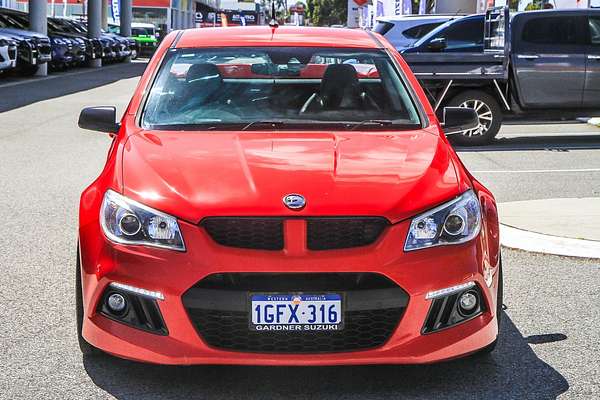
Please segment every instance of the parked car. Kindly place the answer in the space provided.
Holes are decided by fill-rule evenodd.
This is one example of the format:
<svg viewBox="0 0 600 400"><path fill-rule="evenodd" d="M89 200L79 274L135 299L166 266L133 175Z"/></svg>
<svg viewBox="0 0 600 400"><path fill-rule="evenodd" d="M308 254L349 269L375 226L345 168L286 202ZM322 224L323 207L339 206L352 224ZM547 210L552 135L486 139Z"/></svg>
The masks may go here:
<svg viewBox="0 0 600 400"><path fill-rule="evenodd" d="M483 52L484 48L483 44L484 36L484 14L476 14L452 19L436 27L416 41L410 46L401 50L402 54L409 53L436 52Z"/></svg>
<svg viewBox="0 0 600 400"><path fill-rule="evenodd" d="M140 52L140 46L137 40L133 36L127 37L121 35L120 30L120 26L116 24L109 23L107 33L114 34L127 39L129 48L131 52L131 59L137 59Z"/></svg>
<svg viewBox="0 0 600 400"><path fill-rule="evenodd" d="M78 43L62 35L58 35L50 30L48 32L52 49L52 58L50 62L51 68L61 70L73 65L79 61L79 54L81 51ZM14 23L13 27L20 28L27 28L30 26L29 19L29 14L15 10L6 10L2 13L10 18Z"/></svg>
<svg viewBox="0 0 600 400"><path fill-rule="evenodd" d="M400 363L429 363L493 351L498 339L503 293L497 210L493 196L466 169L450 145L422 89L393 46L365 30L259 26L240 29L216 28L173 32L164 38L132 98L119 123L115 107L91 107L80 112L79 127L109 133L114 138L103 172L81 195L75 290L79 344L85 355L107 352L131 360L168 364L215 364L310 365ZM477 126L476 112L468 109L446 108L444 126L447 133Z"/></svg>
<svg viewBox="0 0 600 400"><path fill-rule="evenodd" d="M455 142L466 145L480 145L490 143L498 132L504 117L552 120L598 115L600 111L600 53L600 10L593 9L532 11L515 13L511 19L507 8L489 9L486 15L476 15L449 22L435 29L410 48L404 49L402 55L429 94L432 103L440 114L444 106L457 106L477 109L481 123L476 129L465 131L464 135L455 137Z"/></svg>
<svg viewBox="0 0 600 400"><path fill-rule="evenodd" d="M437 27L447 22L461 17L461 15L445 15L439 14L437 15L408 15L381 17L377 19L377 24L373 30L378 33L385 36L388 41L398 50L412 46L418 40Z"/></svg>
<svg viewBox="0 0 600 400"><path fill-rule="evenodd" d="M45 35L27 30L28 28L13 18L6 12L11 10L0 8L0 33L8 37L17 42L17 70L24 75L33 75L37 70L39 65L45 64L51 60L52 54L50 39Z"/></svg>
<svg viewBox="0 0 600 400"><path fill-rule="evenodd" d="M53 34L60 35L71 39L77 42L78 48L77 54L75 56L77 59L79 64L87 63L88 61L102 57L102 47L99 39L89 39L86 34L77 30L69 23L65 19L59 18L52 18L48 17L48 30Z"/></svg>
<svg viewBox="0 0 600 400"><path fill-rule="evenodd" d="M128 42L124 42L110 34L101 33L99 40L102 49L100 53L103 61L108 62L122 60L130 54L128 47ZM70 19L62 19L65 24L69 24L74 30L82 34L87 35L87 27L84 22Z"/></svg>
<svg viewBox="0 0 600 400"><path fill-rule="evenodd" d="M158 45L158 34L156 28L153 24L143 23L132 23L132 37L138 42L140 55L144 55L149 56L153 54L156 49Z"/></svg>
<svg viewBox="0 0 600 400"><path fill-rule="evenodd" d="M0 73L3 73L12 69L16 67L17 51L17 42L12 39L8 36L0 34Z"/></svg>

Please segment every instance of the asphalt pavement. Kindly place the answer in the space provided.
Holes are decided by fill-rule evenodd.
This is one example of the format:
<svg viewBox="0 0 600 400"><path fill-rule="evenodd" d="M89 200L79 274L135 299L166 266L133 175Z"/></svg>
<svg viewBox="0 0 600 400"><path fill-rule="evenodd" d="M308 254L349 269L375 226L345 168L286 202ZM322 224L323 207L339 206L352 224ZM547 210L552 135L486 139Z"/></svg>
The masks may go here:
<svg viewBox="0 0 600 400"><path fill-rule="evenodd" d="M600 399L600 260L560 257L505 249L503 253L506 305L498 348L490 358L461 360L429 366L377 366L306 368L238 367L218 366L170 367L140 364L113 358L82 358L76 343L74 308L74 269L79 192L100 173L111 141L104 135L80 130L75 126L79 111L83 106L115 104L122 111L128 102L144 64L132 64L83 73L75 80L67 75L39 82L21 83L0 88L0 366L0 399L93 399L100 398L135 399L255 399L274 398L303 399L374 399L407 398L430 399ZM500 202L563 197L600 197L600 129L577 125L561 125L546 127L514 125L504 128L498 143L484 148L459 150L460 157L482 182L491 188Z"/></svg>

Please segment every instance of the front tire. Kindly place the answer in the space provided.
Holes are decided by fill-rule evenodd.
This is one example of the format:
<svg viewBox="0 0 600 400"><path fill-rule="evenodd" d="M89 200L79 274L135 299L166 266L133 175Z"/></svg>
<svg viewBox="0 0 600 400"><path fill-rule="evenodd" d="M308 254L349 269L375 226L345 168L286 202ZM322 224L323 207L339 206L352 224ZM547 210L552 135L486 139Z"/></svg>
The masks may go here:
<svg viewBox="0 0 600 400"><path fill-rule="evenodd" d="M468 90L457 95L450 100L447 106L456 107L472 108L477 112L479 119L479 123L478 127L450 136L451 140L458 145L473 146L485 145L491 143L500 129L503 117L501 107L494 97L485 92L476 90Z"/></svg>
<svg viewBox="0 0 600 400"><path fill-rule="evenodd" d="M103 354L102 351L93 346L86 341L82 334L82 330L84 318L83 296L81 280L81 271L79 249L77 251L76 271L75 282L76 317L78 342L81 353L85 356L97 356Z"/></svg>

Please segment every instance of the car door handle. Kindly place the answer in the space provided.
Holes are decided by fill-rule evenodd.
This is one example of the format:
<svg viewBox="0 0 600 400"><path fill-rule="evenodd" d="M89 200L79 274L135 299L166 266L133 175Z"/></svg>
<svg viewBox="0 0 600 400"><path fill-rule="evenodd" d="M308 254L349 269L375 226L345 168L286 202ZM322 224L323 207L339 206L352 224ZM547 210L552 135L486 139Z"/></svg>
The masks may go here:
<svg viewBox="0 0 600 400"><path fill-rule="evenodd" d="M587 58L591 60L600 60L600 55L588 55Z"/></svg>
<svg viewBox="0 0 600 400"><path fill-rule="evenodd" d="M517 55L518 60L519 59L532 60L538 59L540 57L537 55Z"/></svg>

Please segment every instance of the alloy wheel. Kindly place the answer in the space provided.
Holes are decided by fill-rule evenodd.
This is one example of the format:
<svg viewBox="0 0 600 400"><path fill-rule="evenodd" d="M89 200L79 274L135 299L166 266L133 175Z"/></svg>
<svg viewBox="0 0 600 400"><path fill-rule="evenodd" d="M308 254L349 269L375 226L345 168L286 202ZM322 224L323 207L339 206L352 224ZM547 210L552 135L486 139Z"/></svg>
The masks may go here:
<svg viewBox="0 0 600 400"><path fill-rule="evenodd" d="M475 128L468 130L463 131L462 134L465 136L477 136L485 134L491 126L493 121L493 116L492 111L488 105L484 102L480 100L467 100L462 103L458 106L464 108L470 108L475 110L478 116L479 121L479 125Z"/></svg>

